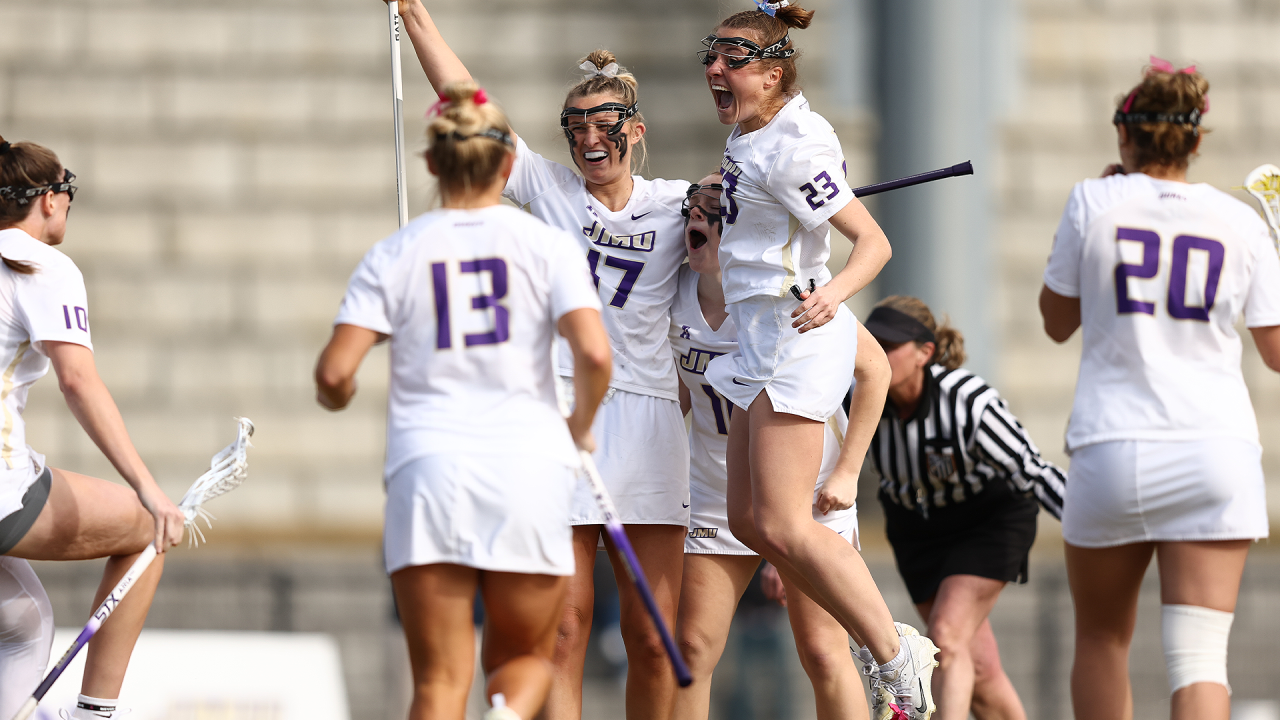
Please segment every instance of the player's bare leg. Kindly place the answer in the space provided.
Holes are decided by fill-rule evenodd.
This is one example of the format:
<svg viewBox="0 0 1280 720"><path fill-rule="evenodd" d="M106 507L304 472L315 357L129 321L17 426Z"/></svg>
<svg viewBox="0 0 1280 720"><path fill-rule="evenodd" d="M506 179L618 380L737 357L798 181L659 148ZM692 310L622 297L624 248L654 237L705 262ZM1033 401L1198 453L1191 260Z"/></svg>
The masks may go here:
<svg viewBox="0 0 1280 720"><path fill-rule="evenodd" d="M51 467L50 495L35 523L8 555L33 560L79 560L108 556L103 577L90 610L98 606L154 537L155 525L153 517L141 504L135 491L119 484ZM118 697L133 648L144 624L163 569L165 555L160 554L88 644L81 693L91 697L113 699Z"/></svg>
<svg viewBox="0 0 1280 720"><path fill-rule="evenodd" d="M1075 655L1071 677L1071 693L1075 717L1079 720L1132 720L1133 704L1128 662L1130 645L1136 620L1137 602L1142 579L1155 548L1152 543L1139 543L1106 548L1081 548L1067 543L1065 547L1066 567L1075 610Z"/></svg>
<svg viewBox="0 0 1280 720"><path fill-rule="evenodd" d="M881 664L895 657L899 649L898 636L890 613L862 557L847 541L812 519L813 487L819 472L824 436L824 424L794 415L776 412L763 391L751 405L743 423L736 415L729 432L729 523L734 535L772 562L782 574L805 580L814 592L801 588L837 618L843 627L866 645ZM734 498L735 488L744 481L735 474L734 450L743 447L742 431L749 433L748 439L751 513L744 516ZM752 528L745 525L745 519L753 519Z"/></svg>
<svg viewBox="0 0 1280 720"><path fill-rule="evenodd" d="M684 569L676 630L676 641L693 675L693 684L675 692L672 720L707 720L710 713L711 682L714 669L723 653L737 605L760 563L759 556L694 554L684 555Z"/></svg>
<svg viewBox="0 0 1280 720"><path fill-rule="evenodd" d="M542 711L537 717L547 720L578 720L582 713L582 693L585 660L592 627L594 603L594 569L598 544L603 525L573 526L573 540L576 570L567 583L565 602L557 629L554 652L552 657L553 675L548 697Z"/></svg>
<svg viewBox="0 0 1280 720"><path fill-rule="evenodd" d="M968 720L977 680L973 644L979 630L987 623L987 619L1006 583L978 576L961 574L944 577L934 598L916 606L928 627L927 634L940 649L940 664L933 674L933 694L938 707L934 720Z"/></svg>
<svg viewBox="0 0 1280 720"><path fill-rule="evenodd" d="M1026 711L1013 685L1003 669L998 646L988 618L979 627L971 643L971 653L974 663L975 677L970 711L977 720L1027 720Z"/></svg>
<svg viewBox="0 0 1280 720"><path fill-rule="evenodd" d="M413 699L408 716L410 720L434 720L465 717L467 698L474 672L475 644L473 621L474 600L480 572L473 568L448 564L407 567L392 574L391 579L408 646L413 680Z"/></svg>
<svg viewBox="0 0 1280 720"><path fill-rule="evenodd" d="M552 658L569 578L556 576L485 572L480 580L486 612L481 662L487 678L485 697L490 699L496 693L503 693L506 705L523 718L531 718L543 707L552 682Z"/></svg>
<svg viewBox="0 0 1280 720"><path fill-rule="evenodd" d="M627 652L626 713L628 720L666 720L669 716L677 687L674 673L660 636L633 584L626 579L625 569L607 535L605 541L618 584L620 604L620 628ZM674 626L681 585L686 527L667 525L626 525L625 530L650 585L654 599L668 628Z"/></svg>
<svg viewBox="0 0 1280 720"><path fill-rule="evenodd" d="M787 592L787 608L800 661L813 686L817 720L867 720L869 716L867 700L859 671L849 651L849 636L838 621L800 590L785 574L781 577Z"/></svg>
<svg viewBox="0 0 1280 720"><path fill-rule="evenodd" d="M1162 603L1203 607L1224 612L1234 613L1245 561L1251 541L1247 540L1210 542L1165 542L1157 544L1157 560L1160 573ZM1226 686L1210 682L1197 682L1180 689L1172 695L1171 712L1172 720L1228 720L1230 716L1230 700Z"/></svg>

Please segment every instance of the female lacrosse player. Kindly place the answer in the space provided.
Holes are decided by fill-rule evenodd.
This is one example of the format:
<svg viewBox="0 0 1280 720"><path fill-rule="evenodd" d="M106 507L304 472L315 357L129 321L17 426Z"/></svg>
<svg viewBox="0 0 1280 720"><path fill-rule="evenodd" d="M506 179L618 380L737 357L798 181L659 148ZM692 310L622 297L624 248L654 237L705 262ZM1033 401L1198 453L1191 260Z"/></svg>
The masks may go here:
<svg viewBox="0 0 1280 720"><path fill-rule="evenodd" d="M838 409L852 375L857 323L843 302L865 286L886 263L891 252L886 237L844 181L842 152L831 125L811 110L795 83L796 67L788 29L808 27L813 13L783 0L726 18L704 41L705 74L720 122L735 126L728 139L721 170L724 187L724 235L719 254L726 303L740 334L737 350L710 362L705 378L724 397L743 409L731 425L728 455L728 514L734 536L761 554L839 620L881 666L879 677L896 698L897 709L889 710L887 692L873 691L877 715L892 712L926 719L934 708L928 692L936 648L911 628L896 626L857 550L813 520L809 508L822 457L824 424ZM855 245L847 264L834 278L826 269L832 225Z"/></svg>
<svg viewBox="0 0 1280 720"><path fill-rule="evenodd" d="M582 61L583 78L568 91L560 119L577 172L534 153L522 138L516 138L516 161L504 194L539 218L576 236L599 292L615 360L611 386L593 431L600 443L594 457L667 624L673 624L679 591L683 541L688 521L688 445L678 403L678 384L667 335L676 271L685 256L680 208L687 181L648 180L632 174L644 149L645 125L639 111L636 79L619 66L612 53L598 49ZM574 719L581 715L581 684L592 619L594 561L604 519L585 482L575 495L573 517L577 572L571 582L555 661L557 669L547 713L550 718ZM674 678L658 634L636 591L626 582L620 584L621 629L628 655L627 714L631 720L666 717L675 689ZM419 0L400 0L405 26L433 89L471 76L446 43ZM609 546L616 577L625 577L619 558ZM568 375L567 352L559 372Z"/></svg>
<svg viewBox="0 0 1280 720"><path fill-rule="evenodd" d="M114 401L96 371L89 330L86 291L81 272L69 258L53 247L64 241L68 211L75 192L74 176L49 149L27 141L11 144L0 138L0 350L4 368L2 401L5 420L0 437L0 647L0 717L11 718L35 690L46 668L52 637L52 613L47 596L26 560L73 560L109 558L93 604L98 606L150 542L161 552L182 539L184 514L163 494L135 450ZM131 653L144 622L163 568L163 554L154 561L89 644L79 702L73 719L112 718ZM72 414L133 490L106 481L51 467L26 442L23 414L30 386L48 372L51 364Z"/></svg>
<svg viewBox="0 0 1280 720"><path fill-rule="evenodd" d="M690 412L691 515L676 635L695 680L693 687L678 691L672 720L706 720L709 714L711 676L725 646L735 608L760 563L760 556L736 539L727 525L725 453L732 407L702 377L709 359L733 351L737 344L737 330L725 307L719 263L721 186L715 174L690 187L683 211L686 215L685 239L690 261L679 273L677 298L672 310L671 339L681 379L681 406ZM859 468L882 408L890 371L880 348L868 334L858 346L851 420L840 410L828 420L824 432L823 460L812 502L811 517L857 546L856 506L854 502ZM798 590L793 590L787 607L802 665L812 680L819 720L865 718L867 706L858 671L849 653L847 633L833 617Z"/></svg>
<svg viewBox="0 0 1280 720"><path fill-rule="evenodd" d="M1172 691L1172 718L1227 719L1230 713L1226 666L1227 643L1249 541L1269 535L1258 430L1240 368L1241 342L1234 325L1242 315L1267 366L1280 373L1280 263L1263 222L1251 208L1208 185L1187 183L1188 160L1199 148L1209 83L1194 67L1178 71L1154 57L1141 82L1122 99L1114 116L1121 164L1075 186L1066 205L1045 273L1040 305L1047 335L1061 343L1082 327L1083 343L1079 378L1066 440L1072 454L1063 520L1068 576L1076 611L1076 649L1071 688L1076 717L1102 720L1133 717L1127 665L1141 579L1154 553L1159 564L1164 652Z"/></svg>
<svg viewBox="0 0 1280 720"><path fill-rule="evenodd" d="M346 406L355 391L354 376L364 355L381 338L390 337L392 374L386 468L387 504L385 555L410 649L415 691L410 718L463 718L473 670L472 602L478 586L487 609L482 658L494 707L486 719L532 718L542 706L551 682L550 660L569 575L575 571L569 517L577 461L573 445L591 449L590 425L609 382L610 355L594 288L571 237L499 201L516 158L506 116L471 81L446 86L440 112L428 126L427 168L438 177L443 205L373 247L356 270L316 372L320 403L334 410ZM578 402L565 427L556 402L551 347L557 329L573 351Z"/></svg>
<svg viewBox="0 0 1280 720"><path fill-rule="evenodd" d="M932 639L941 649L934 685L939 720L963 720L972 711L981 718L1025 719L1026 713L1000 662L998 647L987 618L1006 582L1026 582L1029 554L1036 532L1037 498L1056 518L1061 516L1063 472L1040 458L1038 449L996 391L977 376L962 368L965 358L963 335L947 323L939 325L927 305L915 297L893 296L880 301L868 317L865 326L887 352L892 375L887 404L872 442L872 457L880 482L879 498L885 513L886 529L901 574Z"/></svg>

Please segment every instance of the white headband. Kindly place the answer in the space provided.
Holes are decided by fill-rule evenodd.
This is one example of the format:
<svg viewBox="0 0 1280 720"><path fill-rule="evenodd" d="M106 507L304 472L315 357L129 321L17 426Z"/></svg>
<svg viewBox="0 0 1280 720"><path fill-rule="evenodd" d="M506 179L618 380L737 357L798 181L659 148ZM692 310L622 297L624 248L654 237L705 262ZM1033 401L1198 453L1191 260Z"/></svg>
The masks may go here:
<svg viewBox="0 0 1280 720"><path fill-rule="evenodd" d="M594 77L601 76L612 78L616 77L619 70L619 65L615 62L611 62L602 68L598 68L594 63L589 60L584 62L580 65L580 69L586 72L583 78L588 80Z"/></svg>

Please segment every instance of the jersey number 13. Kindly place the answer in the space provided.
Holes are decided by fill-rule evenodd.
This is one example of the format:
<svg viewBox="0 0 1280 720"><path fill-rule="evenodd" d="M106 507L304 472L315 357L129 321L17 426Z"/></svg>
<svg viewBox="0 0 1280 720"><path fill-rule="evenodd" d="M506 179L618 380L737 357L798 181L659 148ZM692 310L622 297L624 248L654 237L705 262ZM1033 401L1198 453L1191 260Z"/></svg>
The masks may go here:
<svg viewBox="0 0 1280 720"><path fill-rule="evenodd" d="M460 274L490 274L492 292L470 297L471 310L493 310L494 328L488 332L464 334L463 339L466 347L503 343L510 337L509 310L499 302L508 294L508 275L505 260L494 257L459 262ZM452 331L450 309L450 295L448 285L448 270L446 262L432 262L431 269L437 324L437 349L448 349L452 347Z"/></svg>

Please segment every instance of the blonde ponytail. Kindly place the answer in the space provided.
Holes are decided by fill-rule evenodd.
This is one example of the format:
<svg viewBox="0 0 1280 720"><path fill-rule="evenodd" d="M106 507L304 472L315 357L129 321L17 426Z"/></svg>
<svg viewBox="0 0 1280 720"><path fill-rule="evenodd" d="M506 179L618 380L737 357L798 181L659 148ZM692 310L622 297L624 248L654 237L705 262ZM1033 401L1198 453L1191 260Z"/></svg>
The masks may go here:
<svg viewBox="0 0 1280 720"><path fill-rule="evenodd" d="M429 145L426 154L434 165L442 196L469 196L474 190L487 188L495 182L505 158L513 149L508 120L504 114L473 81L461 81L449 84L441 94L438 114L431 121L427 129Z"/></svg>

